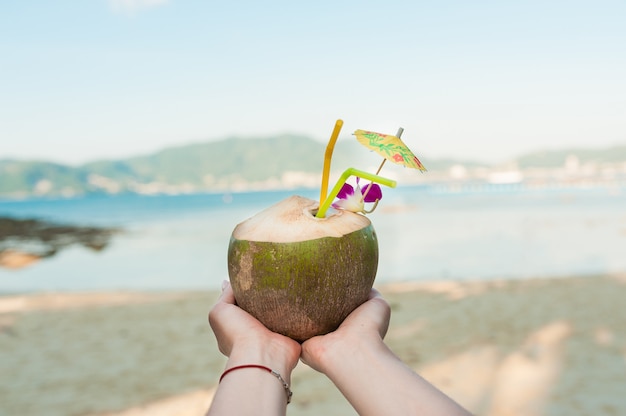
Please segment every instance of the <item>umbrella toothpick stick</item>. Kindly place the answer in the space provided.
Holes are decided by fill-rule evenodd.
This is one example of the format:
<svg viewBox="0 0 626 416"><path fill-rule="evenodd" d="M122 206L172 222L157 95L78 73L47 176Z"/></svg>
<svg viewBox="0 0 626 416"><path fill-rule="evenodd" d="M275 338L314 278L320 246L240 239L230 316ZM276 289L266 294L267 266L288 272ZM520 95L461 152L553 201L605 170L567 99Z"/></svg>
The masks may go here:
<svg viewBox="0 0 626 416"><path fill-rule="evenodd" d="M369 192L372 185L372 183L370 183L365 190L362 197L361 201L364 201L365 198ZM379 166L375 174L376 175L378 175L387 160L385 157L382 162ZM400 138L404 130L401 126L396 133L396 137Z"/></svg>
<svg viewBox="0 0 626 416"><path fill-rule="evenodd" d="M376 172L376 175L378 175L382 169L382 168L385 163L387 159L383 159L383 160L378 168Z"/></svg>

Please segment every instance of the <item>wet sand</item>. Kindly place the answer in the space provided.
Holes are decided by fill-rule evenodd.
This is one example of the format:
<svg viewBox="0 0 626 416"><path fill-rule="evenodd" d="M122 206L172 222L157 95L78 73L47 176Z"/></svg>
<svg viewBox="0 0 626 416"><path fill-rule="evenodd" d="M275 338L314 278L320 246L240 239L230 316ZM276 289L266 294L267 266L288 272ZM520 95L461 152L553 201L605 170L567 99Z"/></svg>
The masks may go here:
<svg viewBox="0 0 626 416"><path fill-rule="evenodd" d="M521 281L405 283L378 287L392 305L392 320L386 342L410 366L477 415L626 415L626 276L594 277L542 279ZM45 294L0 297L0 415L98 415L119 416L202 415L209 404L226 359L218 351L205 316L218 295L213 292L179 293L123 293ZM356 414L328 380L300 363L292 375L293 400L288 409L288 415L351 415Z"/></svg>

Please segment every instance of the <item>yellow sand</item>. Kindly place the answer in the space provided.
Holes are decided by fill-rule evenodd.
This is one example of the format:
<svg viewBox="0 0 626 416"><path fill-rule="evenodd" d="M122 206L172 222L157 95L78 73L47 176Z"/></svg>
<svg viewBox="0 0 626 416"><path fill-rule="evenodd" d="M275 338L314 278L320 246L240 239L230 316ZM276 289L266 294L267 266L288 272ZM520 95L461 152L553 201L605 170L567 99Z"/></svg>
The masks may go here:
<svg viewBox="0 0 626 416"><path fill-rule="evenodd" d="M386 339L391 348L414 369L477 415L626 415L626 301L625 276L602 277L542 279L524 281L403 283L379 287L392 306L392 323ZM0 297L0 370L15 377L8 381L5 398L0 388L0 414L72 414L120 416L202 415L210 403L225 358L219 355L205 317L217 293L156 294L110 293L106 294L58 294ZM293 401L288 408L289 415L356 414L325 377L300 364L292 376ZM83 380L91 380L99 389L89 390ZM134 357L123 366L117 362L128 356ZM146 349L132 356L136 345ZM61 380L68 385L58 386L50 380ZM15 364L8 357L12 352L19 363ZM29 353L27 345L39 342ZM82 363L84 374L73 364ZM177 356L166 355L178 347ZM50 361L39 358L43 355L53 357ZM94 358L83 358L98 350ZM38 372L34 365L47 366Z"/></svg>

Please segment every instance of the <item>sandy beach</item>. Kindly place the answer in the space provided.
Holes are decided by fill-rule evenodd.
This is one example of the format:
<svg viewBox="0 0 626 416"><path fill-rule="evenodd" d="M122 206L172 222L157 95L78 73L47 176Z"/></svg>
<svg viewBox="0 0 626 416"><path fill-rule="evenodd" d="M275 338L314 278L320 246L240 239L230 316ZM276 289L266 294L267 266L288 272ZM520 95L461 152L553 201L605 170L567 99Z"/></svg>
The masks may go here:
<svg viewBox="0 0 626 416"><path fill-rule="evenodd" d="M514 281L405 283L378 287L392 305L392 323L385 341L407 364L473 412L480 415L626 415L626 306L626 275ZM119 293L50 293L0 297L0 415L77 415L93 416L202 415L209 404L226 359L218 351L205 316L218 295L214 292L174 293ZM293 402L288 409L289 415L349 415L356 414L328 380L300 363L292 375Z"/></svg>

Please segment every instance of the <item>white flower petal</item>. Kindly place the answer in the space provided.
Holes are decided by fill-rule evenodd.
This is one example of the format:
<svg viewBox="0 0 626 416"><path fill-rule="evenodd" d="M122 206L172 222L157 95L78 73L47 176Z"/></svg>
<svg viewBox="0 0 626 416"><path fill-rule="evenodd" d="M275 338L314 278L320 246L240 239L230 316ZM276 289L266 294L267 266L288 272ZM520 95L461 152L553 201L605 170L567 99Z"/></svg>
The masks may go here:
<svg viewBox="0 0 626 416"><path fill-rule="evenodd" d="M364 204L361 199L362 197L359 192L354 194L347 197L347 198L336 201L333 205L334 207L342 209L353 212L364 212Z"/></svg>

